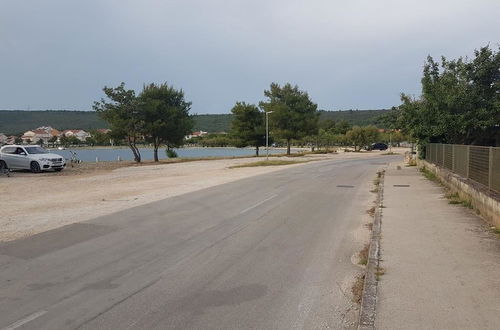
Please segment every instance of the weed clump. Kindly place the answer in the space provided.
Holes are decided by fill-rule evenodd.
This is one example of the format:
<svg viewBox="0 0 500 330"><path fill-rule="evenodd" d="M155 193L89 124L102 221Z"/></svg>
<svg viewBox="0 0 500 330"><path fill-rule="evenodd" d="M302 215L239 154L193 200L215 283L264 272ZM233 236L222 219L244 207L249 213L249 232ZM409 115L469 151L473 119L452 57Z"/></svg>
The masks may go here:
<svg viewBox="0 0 500 330"><path fill-rule="evenodd" d="M365 245L361 251L359 253L359 259L360 257L359 264L362 265L367 265L368 262L369 250L370 245L369 244L365 244Z"/></svg>
<svg viewBox="0 0 500 330"><path fill-rule="evenodd" d="M353 295L353 301L358 304L360 304L362 299L362 295L364 286L365 275L359 275L361 276L357 276L355 281L351 289L351 291Z"/></svg>
<svg viewBox="0 0 500 330"><path fill-rule="evenodd" d="M426 167L422 167L420 170L420 171L428 180L439 183L439 179L438 178L433 172L428 170Z"/></svg>
<svg viewBox="0 0 500 330"><path fill-rule="evenodd" d="M472 209L473 207L471 202L472 201L461 198L459 194L456 192L452 193L448 193L444 196L448 199L449 199L449 204L457 205L461 205L468 208Z"/></svg>

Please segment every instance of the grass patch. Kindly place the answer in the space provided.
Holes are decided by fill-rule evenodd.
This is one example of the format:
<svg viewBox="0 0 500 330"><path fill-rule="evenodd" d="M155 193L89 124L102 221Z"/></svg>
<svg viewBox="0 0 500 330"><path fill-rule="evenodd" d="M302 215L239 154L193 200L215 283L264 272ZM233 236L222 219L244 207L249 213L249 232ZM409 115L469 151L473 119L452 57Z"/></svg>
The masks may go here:
<svg viewBox="0 0 500 330"><path fill-rule="evenodd" d="M425 177L429 180L434 182L439 183L439 179L438 178L433 172L429 171L426 167L422 167L420 170L420 171L424 176Z"/></svg>
<svg viewBox="0 0 500 330"><path fill-rule="evenodd" d="M232 166L229 168L237 168L250 167L271 166L289 165L294 164L305 163L309 161L302 161L282 160L262 160L264 161L260 161L244 164Z"/></svg>
<svg viewBox="0 0 500 330"><path fill-rule="evenodd" d="M375 214L376 206L372 206L368 211L367 209L367 212L369 215L373 217Z"/></svg>
<svg viewBox="0 0 500 330"><path fill-rule="evenodd" d="M378 267L376 273L375 273L377 281L379 281L381 276L385 275L385 269L382 267Z"/></svg>
<svg viewBox="0 0 500 330"><path fill-rule="evenodd" d="M364 285L365 275L359 275L361 276L357 276L355 281L351 289L351 291L353 295L353 300L355 303L360 304L361 303Z"/></svg>
<svg viewBox="0 0 500 330"><path fill-rule="evenodd" d="M335 153L337 152L336 149L319 149L315 150L309 153L312 154L324 154Z"/></svg>
<svg viewBox="0 0 500 330"><path fill-rule="evenodd" d="M499 235L500 237L500 228L497 228L493 226L492 228L491 226L491 229L493 233Z"/></svg>
<svg viewBox="0 0 500 330"><path fill-rule="evenodd" d="M407 165L405 166L410 167L417 166L417 162L416 159L410 159Z"/></svg>
<svg viewBox="0 0 500 330"><path fill-rule="evenodd" d="M302 152L298 153L294 153L289 155L283 154L285 155L280 155L280 157L302 157L308 154L307 152Z"/></svg>
<svg viewBox="0 0 500 330"><path fill-rule="evenodd" d="M363 265L367 265L368 261L368 257L370 245L367 243L359 253L359 259L360 257L359 264Z"/></svg>
<svg viewBox="0 0 500 330"><path fill-rule="evenodd" d="M390 152L386 152L388 153L384 153L381 155L397 155L400 153Z"/></svg>
<svg viewBox="0 0 500 330"><path fill-rule="evenodd" d="M461 198L457 192L453 193L449 193L445 194L445 196L448 200L449 198L449 204L457 205L461 205L468 208L472 209L473 207L471 201Z"/></svg>

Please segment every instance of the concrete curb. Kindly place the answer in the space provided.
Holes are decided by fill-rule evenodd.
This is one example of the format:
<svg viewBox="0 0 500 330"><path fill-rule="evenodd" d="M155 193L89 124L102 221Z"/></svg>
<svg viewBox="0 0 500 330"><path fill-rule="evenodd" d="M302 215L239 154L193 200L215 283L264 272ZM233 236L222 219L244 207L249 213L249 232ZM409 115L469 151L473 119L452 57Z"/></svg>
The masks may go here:
<svg viewBox="0 0 500 330"><path fill-rule="evenodd" d="M376 206L373 225L367 264L365 274L364 284L358 323L358 330L376 329L374 326L376 314L377 290L378 282L376 274L379 266L380 254L381 219L382 215L383 197L384 181L385 171L382 171L379 184L376 202Z"/></svg>

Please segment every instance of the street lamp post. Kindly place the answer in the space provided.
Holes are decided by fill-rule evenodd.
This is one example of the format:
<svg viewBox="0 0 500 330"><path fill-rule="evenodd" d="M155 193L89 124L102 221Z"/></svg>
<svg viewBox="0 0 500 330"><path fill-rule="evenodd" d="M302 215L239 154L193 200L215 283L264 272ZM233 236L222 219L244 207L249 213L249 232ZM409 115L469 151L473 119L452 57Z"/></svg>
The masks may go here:
<svg viewBox="0 0 500 330"><path fill-rule="evenodd" d="M269 156L269 147L268 143L269 137L269 124L268 115L274 111L268 111L270 112L265 112L266 118L266 160L268 160Z"/></svg>

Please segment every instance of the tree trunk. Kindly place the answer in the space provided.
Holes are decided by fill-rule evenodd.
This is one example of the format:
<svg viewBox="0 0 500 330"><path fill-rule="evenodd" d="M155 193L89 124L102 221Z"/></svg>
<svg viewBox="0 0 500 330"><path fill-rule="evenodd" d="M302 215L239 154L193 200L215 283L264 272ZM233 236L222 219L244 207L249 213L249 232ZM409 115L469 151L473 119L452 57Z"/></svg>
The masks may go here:
<svg viewBox="0 0 500 330"><path fill-rule="evenodd" d="M158 156L158 147L156 146L154 146L154 162L158 162L159 161Z"/></svg>
<svg viewBox="0 0 500 330"><path fill-rule="evenodd" d="M291 145L291 139L287 139L287 155L290 155L291 153L291 147L290 149Z"/></svg>
<svg viewBox="0 0 500 330"><path fill-rule="evenodd" d="M158 162L159 161L158 154L159 143L157 139L155 137L153 141L154 147L154 162Z"/></svg>
<svg viewBox="0 0 500 330"><path fill-rule="evenodd" d="M256 150L255 148L256 152L256 157L260 156L259 155L259 146L256 146Z"/></svg>
<svg viewBox="0 0 500 330"><path fill-rule="evenodd" d="M135 162L139 163L141 162L141 158L140 153L135 143L135 138L132 139L129 135L128 140L129 146L133 153Z"/></svg>

